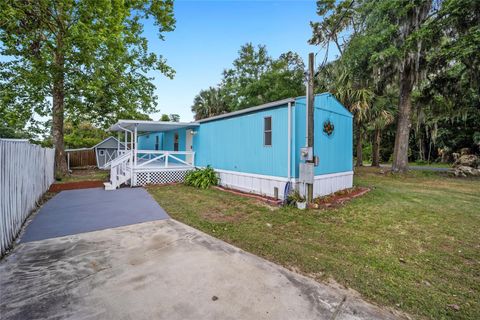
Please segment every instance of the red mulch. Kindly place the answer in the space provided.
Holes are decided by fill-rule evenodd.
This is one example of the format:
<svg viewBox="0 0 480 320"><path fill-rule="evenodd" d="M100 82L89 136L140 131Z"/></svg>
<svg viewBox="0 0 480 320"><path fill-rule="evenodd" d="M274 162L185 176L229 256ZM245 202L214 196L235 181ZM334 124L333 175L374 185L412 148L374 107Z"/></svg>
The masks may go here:
<svg viewBox="0 0 480 320"><path fill-rule="evenodd" d="M216 189L242 196L244 196L264 202L270 205L279 206L282 202L282 200L276 199L272 197L258 195L256 194L250 193L224 187L219 186L215 186Z"/></svg>
<svg viewBox="0 0 480 320"><path fill-rule="evenodd" d="M104 184L103 186L104 181L77 181L79 182L74 182L60 183L52 184L49 189L49 192L57 192L65 190L83 189L92 188L104 187Z"/></svg>
<svg viewBox="0 0 480 320"><path fill-rule="evenodd" d="M342 205L346 202L353 199L361 196L369 192L370 190L369 188L361 187L353 187L353 188L342 190L330 195L325 196L314 199L314 203L309 208L334 208L338 207Z"/></svg>

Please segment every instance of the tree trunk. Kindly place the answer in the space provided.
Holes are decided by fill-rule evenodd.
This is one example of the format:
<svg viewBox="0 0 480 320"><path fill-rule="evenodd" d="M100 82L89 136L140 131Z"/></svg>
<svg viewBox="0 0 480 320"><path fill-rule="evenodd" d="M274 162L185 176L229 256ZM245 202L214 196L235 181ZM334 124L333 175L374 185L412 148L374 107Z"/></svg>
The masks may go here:
<svg viewBox="0 0 480 320"><path fill-rule="evenodd" d="M418 147L419 149L418 160L424 161L425 159L425 145L424 141L423 136L422 136L418 138Z"/></svg>
<svg viewBox="0 0 480 320"><path fill-rule="evenodd" d="M55 149L55 173L56 177L63 176L67 173L67 166L64 148L64 99L65 95L64 82L64 63L63 40L60 34L57 38L57 47L54 56L53 85L53 90L52 95L53 99L52 108L52 131L53 145Z"/></svg>
<svg viewBox="0 0 480 320"><path fill-rule="evenodd" d="M411 111L411 96L414 80L414 76L413 63L411 59L405 58L404 67L400 75L400 90L399 109L397 123L393 158L392 169L393 172L406 172L408 169L408 158L409 138L411 123L410 115Z"/></svg>
<svg viewBox="0 0 480 320"><path fill-rule="evenodd" d="M357 125L356 136L356 165L354 166L358 167L363 166L363 154L361 129L361 125Z"/></svg>
<svg viewBox="0 0 480 320"><path fill-rule="evenodd" d="M380 152L381 134L381 130L379 129L375 129L374 134L373 142L372 159L372 166L379 167L380 165Z"/></svg>

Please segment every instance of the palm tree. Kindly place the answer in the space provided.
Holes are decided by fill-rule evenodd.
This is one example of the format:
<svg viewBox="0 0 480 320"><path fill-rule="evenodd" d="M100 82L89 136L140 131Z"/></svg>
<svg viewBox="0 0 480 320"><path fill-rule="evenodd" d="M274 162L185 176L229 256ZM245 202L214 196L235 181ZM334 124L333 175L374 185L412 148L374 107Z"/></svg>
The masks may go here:
<svg viewBox="0 0 480 320"><path fill-rule="evenodd" d="M344 106L346 106L354 116L356 141L356 166L358 167L363 165L362 146L364 124L368 117L368 111L374 95L372 91L367 87L362 85L361 81L354 80L352 73L347 68L344 68L331 71L338 74L334 86L330 90Z"/></svg>
<svg viewBox="0 0 480 320"><path fill-rule="evenodd" d="M222 90L218 88L211 87L206 90L201 90L199 94L194 98L194 102L191 108L195 115L195 120L198 120L210 117L227 112L228 111L226 105L225 100L221 91Z"/></svg>
<svg viewBox="0 0 480 320"><path fill-rule="evenodd" d="M368 131L372 132L372 166L380 166L380 149L382 133L388 126L394 122L396 113L396 105L398 98L398 92L396 88L391 86L386 86L378 89L371 103L371 106L368 113L368 122L367 127Z"/></svg>

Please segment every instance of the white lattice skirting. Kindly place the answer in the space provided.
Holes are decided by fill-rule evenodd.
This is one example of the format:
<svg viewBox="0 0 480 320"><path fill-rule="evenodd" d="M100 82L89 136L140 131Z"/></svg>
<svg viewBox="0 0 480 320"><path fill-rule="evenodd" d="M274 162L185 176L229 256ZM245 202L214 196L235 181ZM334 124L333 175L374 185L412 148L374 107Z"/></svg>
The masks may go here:
<svg viewBox="0 0 480 320"><path fill-rule="evenodd" d="M192 169L182 169L180 170L175 170L153 171L140 171L134 172L133 186L142 186L150 184L165 184L177 182L183 182L186 174Z"/></svg>
<svg viewBox="0 0 480 320"><path fill-rule="evenodd" d="M218 173L220 180L220 185L230 188L252 193L274 197L275 192L275 188L278 188L278 196L281 200L283 197L285 185L289 179L282 177L269 176L222 170L214 170ZM344 172L329 174L315 176L314 181L314 197L327 195L343 189L351 188L353 185L353 171ZM296 189L302 186L294 179L292 181Z"/></svg>

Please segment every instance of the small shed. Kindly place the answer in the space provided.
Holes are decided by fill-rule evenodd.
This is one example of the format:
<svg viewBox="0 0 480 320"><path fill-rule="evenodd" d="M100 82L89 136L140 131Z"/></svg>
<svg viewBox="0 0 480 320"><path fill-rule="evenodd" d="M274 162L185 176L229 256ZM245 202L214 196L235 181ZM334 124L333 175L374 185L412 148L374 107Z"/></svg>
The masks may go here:
<svg viewBox="0 0 480 320"><path fill-rule="evenodd" d="M102 141L96 145L91 148L95 151L97 166L100 169L104 169L106 164L107 164L118 156L118 150L125 148L123 143L119 142L115 137L111 136Z"/></svg>

